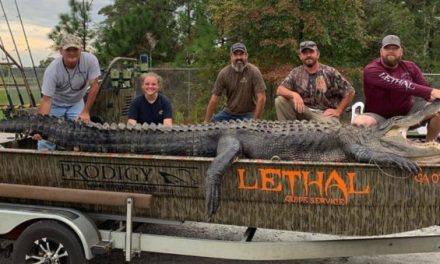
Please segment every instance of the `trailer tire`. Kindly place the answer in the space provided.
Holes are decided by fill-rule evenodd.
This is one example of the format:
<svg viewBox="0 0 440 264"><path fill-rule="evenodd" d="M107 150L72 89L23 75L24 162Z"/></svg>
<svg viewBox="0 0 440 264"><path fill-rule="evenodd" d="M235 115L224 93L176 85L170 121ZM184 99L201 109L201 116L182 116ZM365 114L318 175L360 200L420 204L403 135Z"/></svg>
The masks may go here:
<svg viewBox="0 0 440 264"><path fill-rule="evenodd" d="M13 264L36 263L51 263L74 264L79 264L86 263L85 257L83 251L82 246L75 234L67 227L56 221L47 220L34 223L26 228L14 244L14 249L12 254Z"/></svg>

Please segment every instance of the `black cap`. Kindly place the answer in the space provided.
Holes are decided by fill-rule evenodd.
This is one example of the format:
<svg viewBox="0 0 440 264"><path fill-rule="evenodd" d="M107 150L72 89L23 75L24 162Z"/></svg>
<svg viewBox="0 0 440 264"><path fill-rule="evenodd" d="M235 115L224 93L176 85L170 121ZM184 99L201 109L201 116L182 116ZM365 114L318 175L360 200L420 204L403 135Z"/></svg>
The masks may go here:
<svg viewBox="0 0 440 264"><path fill-rule="evenodd" d="M245 53L247 52L246 46L242 43L238 42L232 45L230 51L231 49L231 53L233 53L237 51L241 51Z"/></svg>
<svg viewBox="0 0 440 264"><path fill-rule="evenodd" d="M300 52L301 52L306 49L310 49L317 50L318 48L317 49L317 44L313 41L304 41L300 43Z"/></svg>

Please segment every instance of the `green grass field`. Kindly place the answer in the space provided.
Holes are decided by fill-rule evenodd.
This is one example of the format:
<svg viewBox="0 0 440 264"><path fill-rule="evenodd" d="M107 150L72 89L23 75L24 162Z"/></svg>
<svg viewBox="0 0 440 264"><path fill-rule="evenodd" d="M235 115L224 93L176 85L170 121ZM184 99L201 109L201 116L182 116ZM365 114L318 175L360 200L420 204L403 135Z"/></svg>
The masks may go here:
<svg viewBox="0 0 440 264"><path fill-rule="evenodd" d="M13 88L9 87L8 92L11 98L11 100L15 107L19 107L23 105L27 107L29 106L30 98L25 88L19 88L18 91L15 87ZM7 93L4 87L0 86L0 106L2 109L9 106L10 104L7 95ZM33 95L36 102L37 103L39 102L40 98L40 94L39 89L35 87L31 89ZM0 119L3 119L4 115L3 116L3 111L0 111ZM21 94L22 100L23 100L23 104L21 102L19 94Z"/></svg>

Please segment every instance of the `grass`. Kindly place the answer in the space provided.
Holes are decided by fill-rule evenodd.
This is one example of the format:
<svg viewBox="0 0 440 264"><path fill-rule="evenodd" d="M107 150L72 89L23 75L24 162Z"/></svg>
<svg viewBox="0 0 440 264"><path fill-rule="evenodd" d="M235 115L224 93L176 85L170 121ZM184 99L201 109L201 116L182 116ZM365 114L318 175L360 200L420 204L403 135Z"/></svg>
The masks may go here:
<svg viewBox="0 0 440 264"><path fill-rule="evenodd" d="M17 88L8 87L8 92L11 98L11 100L15 107L18 107L22 105L20 99L19 94L21 94L23 102L25 106L28 106L30 102L30 97L24 87L20 87L17 92ZM0 108L7 107L10 105L8 99L6 91L4 87L0 85ZM37 87L31 89L32 93L36 103L38 103L40 99L40 93ZM4 117L3 111L0 111L0 119L3 119Z"/></svg>
<svg viewBox="0 0 440 264"><path fill-rule="evenodd" d="M21 105L19 94L21 94L24 104L29 104L30 100L30 98L25 88L21 87L18 89L9 87L8 92L14 105L19 106L17 105ZM9 105L9 102L8 102L6 90L2 87L0 85L0 105ZM31 89L33 96L36 101L39 101L40 97L40 94L38 88L33 88L35 89Z"/></svg>

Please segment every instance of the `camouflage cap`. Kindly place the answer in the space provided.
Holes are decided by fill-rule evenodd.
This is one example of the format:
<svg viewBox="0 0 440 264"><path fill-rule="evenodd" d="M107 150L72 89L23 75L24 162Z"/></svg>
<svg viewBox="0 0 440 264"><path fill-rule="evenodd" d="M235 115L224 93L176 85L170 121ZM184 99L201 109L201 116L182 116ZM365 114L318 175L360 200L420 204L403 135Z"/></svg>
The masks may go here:
<svg viewBox="0 0 440 264"><path fill-rule="evenodd" d="M384 46L393 45L398 46L400 49L401 45L401 42L399 37L395 35L388 35L384 37L382 41L382 48L386 47Z"/></svg>
<svg viewBox="0 0 440 264"><path fill-rule="evenodd" d="M81 41L81 39L80 38L76 36L71 34L66 34L68 35L64 35L60 43L60 47L64 49L73 48L78 48L78 49L82 48Z"/></svg>
<svg viewBox="0 0 440 264"><path fill-rule="evenodd" d="M299 46L300 46L300 52L302 52L307 49L316 50L318 50L317 44L313 41L307 40L306 41L302 41Z"/></svg>

